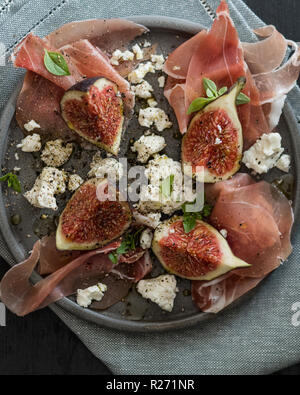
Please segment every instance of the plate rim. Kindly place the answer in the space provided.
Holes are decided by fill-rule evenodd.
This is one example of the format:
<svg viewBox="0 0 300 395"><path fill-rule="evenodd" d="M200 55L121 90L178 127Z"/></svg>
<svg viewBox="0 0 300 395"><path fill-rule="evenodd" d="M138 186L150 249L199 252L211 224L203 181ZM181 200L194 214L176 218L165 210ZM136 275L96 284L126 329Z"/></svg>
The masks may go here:
<svg viewBox="0 0 300 395"><path fill-rule="evenodd" d="M189 328L201 322L206 321L213 316L212 314L200 312L191 316L183 318L177 318L171 321L136 321L108 316L102 313L88 309L84 309L68 298L63 299L49 306L57 305L61 308L81 319L98 325L99 326L122 331L137 332L159 332L171 330L177 330L185 328ZM144 25L150 29L162 29L178 31L193 35L204 29L203 25L183 19L156 15L142 15L123 18ZM0 188L0 217L2 224L2 235L10 252L17 261L25 260L26 254L22 244L18 242L14 236L9 223L5 207L2 188ZM24 81L20 81L14 90L1 115L0 122L0 128L1 132L6 131L4 136L0 138L0 154L2 159L6 150L9 134L7 131L15 112L15 103L23 82ZM287 102L285 106L284 113L285 118L289 126L290 131L298 124L293 111L291 105ZM296 143L297 136L290 132L293 143L293 154L294 158L300 157L300 144ZM30 279L35 283L42 278L34 272ZM295 206L295 217L300 218L300 205ZM295 192L299 194L300 190L299 180L296 178ZM298 132L298 139L300 142L300 136Z"/></svg>

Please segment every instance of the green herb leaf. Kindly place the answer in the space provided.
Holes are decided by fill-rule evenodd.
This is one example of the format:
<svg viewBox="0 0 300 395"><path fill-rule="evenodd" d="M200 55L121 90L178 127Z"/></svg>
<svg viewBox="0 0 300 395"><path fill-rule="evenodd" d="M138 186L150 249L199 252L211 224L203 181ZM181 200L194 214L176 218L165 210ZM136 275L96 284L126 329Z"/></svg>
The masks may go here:
<svg viewBox="0 0 300 395"><path fill-rule="evenodd" d="M201 97L196 99L190 104L188 111L188 115L192 114L193 112L197 112L201 110L207 105L216 99L215 98L205 98Z"/></svg>
<svg viewBox="0 0 300 395"><path fill-rule="evenodd" d="M173 174L171 175L162 181L160 188L162 195L163 195L168 198L169 197L170 197L173 190L173 185L175 176Z"/></svg>
<svg viewBox="0 0 300 395"><path fill-rule="evenodd" d="M218 95L221 96L227 92L228 90L228 88L227 87L223 87L219 90Z"/></svg>
<svg viewBox="0 0 300 395"><path fill-rule="evenodd" d="M210 98L215 98L215 96L213 92L209 89L207 89L206 92L207 97Z"/></svg>
<svg viewBox="0 0 300 395"><path fill-rule="evenodd" d="M69 76L70 74L69 68L67 63L63 56L60 53L48 51L45 48L44 63L44 64L47 70L52 74L58 76Z"/></svg>
<svg viewBox="0 0 300 395"><path fill-rule="evenodd" d="M7 174L0 178L0 182L7 182L8 187L13 189L14 190L19 193L21 193L21 186L20 182L18 178L15 174L11 173L7 173Z"/></svg>
<svg viewBox="0 0 300 395"><path fill-rule="evenodd" d="M185 232L185 233L189 233L195 228L196 224L196 217L193 215L185 215L184 217L183 224Z"/></svg>
<svg viewBox="0 0 300 395"><path fill-rule="evenodd" d="M218 92L216 84L211 80L207 78L203 78L203 84L205 91L210 90L213 94L214 97L216 97L218 96Z"/></svg>
<svg viewBox="0 0 300 395"><path fill-rule="evenodd" d="M209 217L212 211L212 206L205 204L201 212L192 213L186 211L186 206L191 203L184 203L186 204L182 205L182 210L184 214L183 219L183 224L185 232L185 233L189 233L195 228L197 219L198 220L203 220L203 217L207 218L208 217ZM194 203L194 205L196 201L195 199Z"/></svg>
<svg viewBox="0 0 300 395"><path fill-rule="evenodd" d="M111 253L108 255L109 259L113 262L111 263L118 264L118 255L114 252L115 253Z"/></svg>
<svg viewBox="0 0 300 395"><path fill-rule="evenodd" d="M240 105L245 104L250 102L250 98L246 95L242 93L240 93L237 98L236 103L238 105Z"/></svg>

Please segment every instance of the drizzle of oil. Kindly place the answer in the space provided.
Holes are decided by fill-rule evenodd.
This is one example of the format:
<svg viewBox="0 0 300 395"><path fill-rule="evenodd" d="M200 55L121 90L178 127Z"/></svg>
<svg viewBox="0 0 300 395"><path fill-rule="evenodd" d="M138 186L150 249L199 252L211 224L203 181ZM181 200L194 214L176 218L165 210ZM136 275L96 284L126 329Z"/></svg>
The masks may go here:
<svg viewBox="0 0 300 395"><path fill-rule="evenodd" d="M47 216L47 218L42 218L42 215L41 217L35 220L33 224L33 231L36 236L40 238L47 236L48 236L56 231L57 226L56 222L56 216Z"/></svg>
<svg viewBox="0 0 300 395"><path fill-rule="evenodd" d="M124 314L125 317L130 320L136 321L140 321L144 319L149 307L149 304L146 299L142 298L140 294L138 294L138 293L135 286L134 286L131 291L128 295L124 300L126 307Z"/></svg>

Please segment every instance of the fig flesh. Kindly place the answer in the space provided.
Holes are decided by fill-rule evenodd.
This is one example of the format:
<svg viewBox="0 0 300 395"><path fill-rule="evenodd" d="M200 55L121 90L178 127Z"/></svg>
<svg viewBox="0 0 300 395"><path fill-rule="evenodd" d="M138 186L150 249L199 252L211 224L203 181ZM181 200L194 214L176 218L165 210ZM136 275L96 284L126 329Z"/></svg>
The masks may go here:
<svg viewBox="0 0 300 395"><path fill-rule="evenodd" d="M201 171L196 168L199 167L204 168L204 182L207 183L215 183L229 178L235 174L240 168L240 162L242 157L243 147L243 138L242 127L238 115L236 105L236 99L243 88L245 84L245 78L240 78L228 93L221 96L195 115L190 124L187 132L183 139L182 146L182 159L183 165L192 166L193 177Z"/></svg>
<svg viewBox="0 0 300 395"><path fill-rule="evenodd" d="M94 178L84 183L75 193L68 203L60 217L56 235L56 245L58 250L92 250L103 246L122 235L130 226L132 219L131 210L127 202L121 201L119 192L115 190L116 200L99 200L98 192L99 188L104 191L108 191L108 183L107 179L98 179Z"/></svg>
<svg viewBox="0 0 300 395"><path fill-rule="evenodd" d="M62 116L69 128L78 133L81 137L115 155L117 155L119 150L124 121L123 101L118 91L117 85L105 78L97 78L92 78L86 79L70 88L64 95L61 101L61 108Z"/></svg>
<svg viewBox="0 0 300 395"><path fill-rule="evenodd" d="M211 226L202 221L198 220L194 229L189 233L185 233L183 225L183 217L175 217L170 220L164 222L156 229L152 247L153 251L161 263L167 271L180 277L192 280L210 281L227 273L235 269L249 267L247 263L234 256L227 242L221 234Z"/></svg>

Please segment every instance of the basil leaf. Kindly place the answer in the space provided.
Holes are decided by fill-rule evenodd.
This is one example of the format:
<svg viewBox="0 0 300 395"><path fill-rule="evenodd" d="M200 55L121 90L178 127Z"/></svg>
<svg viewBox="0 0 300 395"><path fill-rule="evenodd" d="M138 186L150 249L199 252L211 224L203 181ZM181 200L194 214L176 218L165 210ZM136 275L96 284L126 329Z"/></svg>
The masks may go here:
<svg viewBox="0 0 300 395"><path fill-rule="evenodd" d="M173 185L175 176L173 174L171 175L162 181L160 189L161 189L161 193L166 197L170 197L173 190Z"/></svg>
<svg viewBox="0 0 300 395"><path fill-rule="evenodd" d="M116 251L118 255L120 255L124 254L128 252L129 248L128 244L126 240L123 240L121 244Z"/></svg>
<svg viewBox="0 0 300 395"><path fill-rule="evenodd" d="M209 89L207 89L206 92L207 97L210 98L215 98L215 96L213 92Z"/></svg>
<svg viewBox="0 0 300 395"><path fill-rule="evenodd" d="M219 90L218 95L221 96L227 92L228 90L228 88L227 87L223 87Z"/></svg>
<svg viewBox="0 0 300 395"><path fill-rule="evenodd" d="M245 104L250 102L250 98L246 95L242 93L240 93L237 98L236 103L238 105L240 105Z"/></svg>
<svg viewBox="0 0 300 395"><path fill-rule="evenodd" d="M207 105L216 99L214 98L205 98L201 97L194 100L189 107L188 111L188 115L192 114L193 112L197 112L201 110Z"/></svg>
<svg viewBox="0 0 300 395"><path fill-rule="evenodd" d="M13 189L14 190L19 193L21 193L21 186L20 182L18 178L15 174L9 173L7 173L7 174L0 178L0 182L7 182L8 187Z"/></svg>
<svg viewBox="0 0 300 395"><path fill-rule="evenodd" d="M60 53L47 51L45 48L44 63L44 64L47 70L52 74L58 76L69 76L70 74L69 68L67 63L64 58Z"/></svg>
<svg viewBox="0 0 300 395"><path fill-rule="evenodd" d="M195 216L191 215L185 215L184 217L183 224L185 232L185 233L189 233L195 228L196 224L196 220Z"/></svg>
<svg viewBox="0 0 300 395"><path fill-rule="evenodd" d="M116 253L111 253L108 255L109 259L113 262L111 263L118 264L118 257Z"/></svg>
<svg viewBox="0 0 300 395"><path fill-rule="evenodd" d="M203 216L207 218L208 217L210 216L213 208L211 205L205 204L202 211Z"/></svg>
<svg viewBox="0 0 300 395"><path fill-rule="evenodd" d="M209 90L213 93L214 97L217 97L218 93L217 87L215 83L211 80L206 78L203 78L203 84L205 91Z"/></svg>

